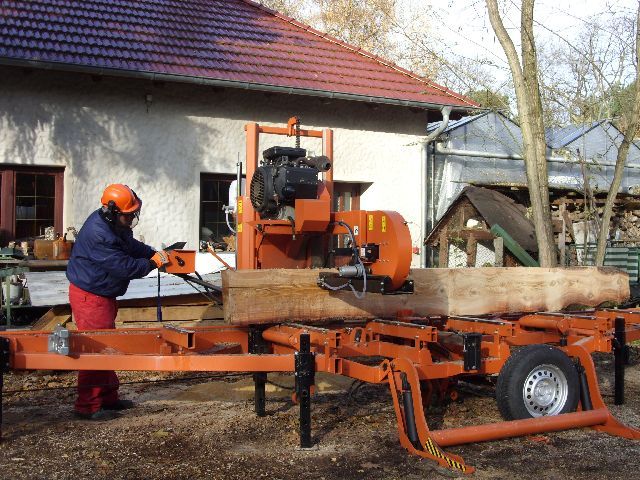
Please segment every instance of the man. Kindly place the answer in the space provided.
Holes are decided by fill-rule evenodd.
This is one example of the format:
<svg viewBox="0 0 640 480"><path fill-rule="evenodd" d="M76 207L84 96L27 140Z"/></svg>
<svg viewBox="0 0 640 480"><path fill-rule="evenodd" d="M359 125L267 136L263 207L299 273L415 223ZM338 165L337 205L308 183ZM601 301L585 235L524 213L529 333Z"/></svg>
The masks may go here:
<svg viewBox="0 0 640 480"><path fill-rule="evenodd" d="M138 223L142 202L132 189L122 184L111 184L105 190L101 199L102 206L88 217L77 236L66 274L69 281L69 298L74 320L79 331L114 328L117 309L116 297L123 295L127 290L130 280L144 277L154 269L168 263L168 254L163 251L157 251L133 238L132 228ZM113 417L115 411L133 407L133 402L118 399L118 379L115 371L80 371L78 375L78 395L75 405L76 415L84 419L99 420Z"/></svg>

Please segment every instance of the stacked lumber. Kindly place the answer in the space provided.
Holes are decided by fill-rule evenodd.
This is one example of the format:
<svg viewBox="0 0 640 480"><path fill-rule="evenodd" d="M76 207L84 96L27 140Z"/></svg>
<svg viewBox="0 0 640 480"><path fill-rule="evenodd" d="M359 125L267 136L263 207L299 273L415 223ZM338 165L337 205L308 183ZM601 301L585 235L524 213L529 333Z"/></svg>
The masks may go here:
<svg viewBox="0 0 640 480"><path fill-rule="evenodd" d="M614 268L601 267L547 268L514 268L414 269L409 273L415 284L415 293L405 295L389 295L367 294L364 299L357 299L350 290L330 291L319 288L316 283L319 272L327 270L264 270L226 271L222 273L224 314L226 323L237 325L263 324L286 322L316 323L339 319L393 318L400 310L409 310L418 315L478 315L513 312L557 311L572 305L597 306L605 302L623 302L629 298L629 281L626 273Z"/></svg>
<svg viewBox="0 0 640 480"><path fill-rule="evenodd" d="M209 323L222 320L224 316L222 307L203 300L202 295L167 297L162 299L162 316L163 322L187 326L196 324ZM157 322L157 299L136 299L120 301L116 320L116 328L130 328L150 326L150 322ZM72 330L76 328L72 320L70 305L59 305L53 307L32 325L31 329L41 331L51 331L59 324Z"/></svg>

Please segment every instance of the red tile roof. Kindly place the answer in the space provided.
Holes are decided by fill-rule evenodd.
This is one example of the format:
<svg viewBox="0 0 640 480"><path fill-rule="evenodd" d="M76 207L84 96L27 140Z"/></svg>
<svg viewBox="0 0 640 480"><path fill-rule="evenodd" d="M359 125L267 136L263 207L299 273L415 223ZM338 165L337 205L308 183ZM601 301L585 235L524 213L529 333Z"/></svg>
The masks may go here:
<svg viewBox="0 0 640 480"><path fill-rule="evenodd" d="M138 76L151 74L154 78L179 81L197 81L237 87L287 91L312 95L333 95L351 99L429 107L448 104L455 107L478 106L470 100L380 58L328 36L292 19L247 0L3 0L0 4L0 63L80 70L96 73Z"/></svg>

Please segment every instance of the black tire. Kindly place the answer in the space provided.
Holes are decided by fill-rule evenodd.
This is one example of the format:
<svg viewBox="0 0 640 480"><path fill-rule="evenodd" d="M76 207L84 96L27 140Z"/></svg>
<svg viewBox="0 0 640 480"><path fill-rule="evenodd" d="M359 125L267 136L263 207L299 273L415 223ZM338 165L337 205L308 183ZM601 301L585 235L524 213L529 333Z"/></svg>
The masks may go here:
<svg viewBox="0 0 640 480"><path fill-rule="evenodd" d="M569 357L559 349L546 345L537 345L526 346L513 352L500 371L496 386L496 398L499 411L505 420L523 419L572 412L576 410L579 398L579 379L575 366Z"/></svg>

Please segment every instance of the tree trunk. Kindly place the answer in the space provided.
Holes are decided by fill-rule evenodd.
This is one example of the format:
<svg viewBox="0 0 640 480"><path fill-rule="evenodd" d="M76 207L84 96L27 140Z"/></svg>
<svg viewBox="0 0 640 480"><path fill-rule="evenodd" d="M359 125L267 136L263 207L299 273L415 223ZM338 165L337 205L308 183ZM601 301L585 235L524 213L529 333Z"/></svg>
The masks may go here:
<svg viewBox="0 0 640 480"><path fill-rule="evenodd" d="M546 157L546 145L542 115L542 106L539 89L537 60L533 35L533 8L534 0L523 0L521 10L522 66L514 45L501 19L496 0L486 0L490 20L495 33L505 52L513 77L517 100L519 120L523 139L523 155L526 168L527 180L539 253L539 262L541 267L551 267L557 265L557 257L552 228L549 202L548 179Z"/></svg>
<svg viewBox="0 0 640 480"><path fill-rule="evenodd" d="M640 5L639 3L636 19L636 77L634 86L635 92L632 111L623 140L618 150L613 180L608 193L604 208L598 239L596 258L596 265L603 265L604 261L606 245L609 233L609 226L614 203L621 184L630 145L633 141L640 123L640 63L637 62L640 60Z"/></svg>

